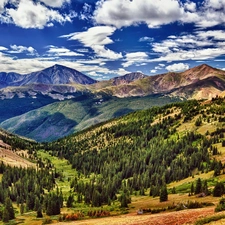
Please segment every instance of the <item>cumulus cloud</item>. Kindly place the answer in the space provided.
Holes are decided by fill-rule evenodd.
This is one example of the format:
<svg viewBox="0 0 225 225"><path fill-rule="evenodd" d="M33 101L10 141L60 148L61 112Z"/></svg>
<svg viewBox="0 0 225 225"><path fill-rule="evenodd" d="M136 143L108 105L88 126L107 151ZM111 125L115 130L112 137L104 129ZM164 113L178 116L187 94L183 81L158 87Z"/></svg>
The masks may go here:
<svg viewBox="0 0 225 225"><path fill-rule="evenodd" d="M225 16L225 0L207 0L203 1L198 7L194 1L188 0L184 1L174 0L163 0L157 1L141 0L143 1L135 0L99 0L96 4L96 9L94 12L93 19L97 24L112 25L118 28L141 24L147 24L149 28L156 28L166 24L169 24L174 22L189 23L194 23L196 27L202 28L211 27L222 24L225 24L224 18Z"/></svg>
<svg viewBox="0 0 225 225"><path fill-rule="evenodd" d="M26 53L30 55L34 55L38 53L36 51L33 47L29 46L30 47L23 46L19 45L21 46L14 45L10 45L11 50L9 51L8 52L8 53L15 54L22 53Z"/></svg>
<svg viewBox="0 0 225 225"><path fill-rule="evenodd" d="M202 28L213 27L213 26L225 24L224 18L225 14L225 1L223 0L207 0L203 1L202 6L197 10L194 9L194 3L190 1L189 0L189 4L185 8L190 10L189 11L184 13L184 15L182 19L181 20L185 23L194 23L197 27Z"/></svg>
<svg viewBox="0 0 225 225"><path fill-rule="evenodd" d="M99 58L100 57L106 58L112 60L122 58L122 54L121 53L117 53L105 47L105 45L112 44L113 40L108 37L113 34L116 29L116 28L109 26L98 26L90 28L86 31L82 32L77 32L66 35L61 36L61 38L66 38L69 40L77 40L82 43L85 47L89 47L93 49L93 50Z"/></svg>
<svg viewBox="0 0 225 225"><path fill-rule="evenodd" d="M5 0L0 3L0 23L12 23L19 27L26 28L36 28L41 29L47 26L53 26L55 22L62 24L66 22L71 22L73 18L78 15L73 11L68 14L62 14L56 9L49 8L49 6L54 7L61 7L65 2L69 2L69 0L60 0L52 1L48 0L38 1L34 2L30 0L22 0L18 1L12 0ZM6 3L11 3L6 7ZM46 4L44 6L42 2Z"/></svg>
<svg viewBox="0 0 225 225"><path fill-rule="evenodd" d="M70 0L41 0L41 2L42 2L46 5L52 7L57 7L57 8L61 7L66 3L70 3Z"/></svg>
<svg viewBox="0 0 225 225"><path fill-rule="evenodd" d="M176 63L171 65L170 65L165 68L169 71L175 72L182 71L189 69L189 65L188 64L180 63Z"/></svg>
<svg viewBox="0 0 225 225"><path fill-rule="evenodd" d="M196 3L194 2L188 1L184 3L184 7L187 11L191 12L195 12L196 10Z"/></svg>
<svg viewBox="0 0 225 225"><path fill-rule="evenodd" d="M59 47L51 45L52 46L48 46L49 48L49 49L46 54L47 55L51 57L51 56L58 57L73 56L83 56L83 54L72 51L69 49L63 47Z"/></svg>
<svg viewBox="0 0 225 225"><path fill-rule="evenodd" d="M180 6L179 1L173 0L163 0L157 1L141 0L131 0L133 1L127 0L99 0L96 5L96 9L94 13L94 18L95 22L99 24L112 25L118 28L125 27L142 23L148 24L148 27L156 27L173 22L177 21L178 19L182 17L183 10Z"/></svg>
<svg viewBox="0 0 225 225"><path fill-rule="evenodd" d="M136 52L132 53L127 53L125 57L125 61L127 62L122 63L122 66L125 67L125 68L135 64L136 66L143 65L143 63L148 61L148 55L144 52Z"/></svg>
<svg viewBox="0 0 225 225"><path fill-rule="evenodd" d="M146 37L141 37L139 40L139 42L150 42L154 41L154 38L145 36Z"/></svg>
<svg viewBox="0 0 225 225"><path fill-rule="evenodd" d="M0 57L1 71L8 72L16 72L18 73L25 74L41 70L54 65L57 61L57 63L68 67L73 68L86 74L90 72L95 72L98 74L109 74L114 72L116 74L117 71L111 71L107 68L97 65L89 64L85 64L80 61L68 60L60 58L52 57L46 57L24 58L16 58L8 54L4 54L0 51Z"/></svg>
<svg viewBox="0 0 225 225"><path fill-rule="evenodd" d="M92 10L92 6L86 3L85 3L83 7L83 9L81 13L80 14L79 18L82 20L86 20L90 19L92 15L91 14Z"/></svg>
<svg viewBox="0 0 225 225"><path fill-rule="evenodd" d="M153 53L157 53L158 58L153 58L149 61L166 61L170 62L174 61L195 60L205 60L220 56L225 54L225 31L221 30L211 30L207 31L196 31L192 34L182 34L178 36L170 36L166 39L160 42L155 42L151 45Z"/></svg>
<svg viewBox="0 0 225 225"><path fill-rule="evenodd" d="M7 51L8 49L8 48L1 46L0 47L0 51Z"/></svg>
<svg viewBox="0 0 225 225"><path fill-rule="evenodd" d="M0 12L1 14L4 10L4 8L5 4L9 1L7 0L0 0Z"/></svg>

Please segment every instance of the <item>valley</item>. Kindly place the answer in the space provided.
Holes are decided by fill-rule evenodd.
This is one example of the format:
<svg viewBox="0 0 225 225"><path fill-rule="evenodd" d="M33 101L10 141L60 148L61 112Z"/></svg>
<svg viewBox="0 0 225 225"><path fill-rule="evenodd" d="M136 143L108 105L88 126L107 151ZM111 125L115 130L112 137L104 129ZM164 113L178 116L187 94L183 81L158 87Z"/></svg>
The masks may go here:
<svg viewBox="0 0 225 225"><path fill-rule="evenodd" d="M0 224L23 224L27 225L56 224L126 224L134 225L145 224L191 224L195 225L208 224L213 221L223 221L225 206L223 196L225 192L225 119L224 76L223 72L206 65L202 65L182 73L161 75L154 77L146 77L139 73L124 76L110 81L96 82L92 84L66 84L79 87L70 99L53 99L49 93L49 85L45 94L40 90L31 97L25 88L26 95L18 95L18 90L22 90L20 86L11 88L17 97L1 99L3 116L8 114L3 109L7 107L6 101L11 102L11 118L2 117L1 127L7 130L0 130ZM58 65L50 69L57 74ZM63 95L64 86L60 87L60 95ZM20 107L24 110L20 112L15 107ZM204 93L205 99L198 92ZM67 96L73 94L65 91ZM59 71L67 70L61 67Z"/></svg>

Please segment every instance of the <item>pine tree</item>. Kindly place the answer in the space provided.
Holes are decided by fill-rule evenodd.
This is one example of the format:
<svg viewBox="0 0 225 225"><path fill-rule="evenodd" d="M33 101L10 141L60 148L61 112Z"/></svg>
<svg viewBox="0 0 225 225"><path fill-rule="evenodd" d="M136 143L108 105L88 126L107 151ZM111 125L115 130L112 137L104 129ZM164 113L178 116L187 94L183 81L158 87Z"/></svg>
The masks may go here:
<svg viewBox="0 0 225 225"><path fill-rule="evenodd" d="M197 194L201 193L202 189L202 183L200 178L199 177L196 183L195 192L195 194Z"/></svg>
<svg viewBox="0 0 225 225"><path fill-rule="evenodd" d="M191 188L191 193L189 194L193 195L194 194L194 190L195 190L193 182L192 181Z"/></svg>
<svg viewBox="0 0 225 225"><path fill-rule="evenodd" d="M225 188L223 183L221 182L217 182L213 190L213 196L216 197L221 197L225 192Z"/></svg>
<svg viewBox="0 0 225 225"><path fill-rule="evenodd" d="M23 215L24 214L24 210L25 208L23 203L21 203L20 208L20 214Z"/></svg>
<svg viewBox="0 0 225 225"><path fill-rule="evenodd" d="M37 218L42 218L43 216L42 212L42 208L40 204L37 211Z"/></svg>
<svg viewBox="0 0 225 225"><path fill-rule="evenodd" d="M9 222L9 213L7 209L5 207L3 210L3 214L2 218L3 222Z"/></svg>
<svg viewBox="0 0 225 225"><path fill-rule="evenodd" d="M163 202L168 200L168 194L166 185L162 187L160 193L160 202Z"/></svg>
<svg viewBox="0 0 225 225"><path fill-rule="evenodd" d="M68 208L72 207L74 200L74 196L70 194L67 200L67 203L66 204Z"/></svg>
<svg viewBox="0 0 225 225"><path fill-rule="evenodd" d="M15 217L15 215L11 199L7 197L5 201L5 205L3 213L3 216L5 211L5 217L6 215L5 219L6 218L8 217L6 216L8 212L8 216L9 220L14 219Z"/></svg>

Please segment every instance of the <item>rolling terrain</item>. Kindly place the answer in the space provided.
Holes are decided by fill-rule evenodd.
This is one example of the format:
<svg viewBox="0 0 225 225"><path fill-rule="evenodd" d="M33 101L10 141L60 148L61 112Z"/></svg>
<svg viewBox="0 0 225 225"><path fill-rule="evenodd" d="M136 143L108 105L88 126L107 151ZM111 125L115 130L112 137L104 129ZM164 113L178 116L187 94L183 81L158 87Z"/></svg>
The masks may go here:
<svg viewBox="0 0 225 225"><path fill-rule="evenodd" d="M122 76L113 78L107 81L96 81L75 70L62 66L58 65L33 73L25 75L10 73L0 73L1 88L0 91L0 99L1 127L17 134L31 138L38 141L51 141L56 139L76 132L95 124L138 110L145 109L158 105L162 105L170 102L181 101L188 99L210 99L218 95L225 90L225 72L204 64L180 73L172 72L154 76L147 76L141 73L132 73Z"/></svg>
<svg viewBox="0 0 225 225"><path fill-rule="evenodd" d="M45 200L42 204L44 217L37 219L35 206L31 204L27 212L21 215L17 212L15 221L24 224L42 224L48 214L54 222L61 219L65 225L74 214L77 224L105 224L112 220L112 224L152 224L156 221L160 224L182 224L186 223L193 224L198 220L203 220L206 216L209 221L224 219L224 213L215 213L214 211L222 197L215 196L215 188L218 183L224 185L225 139L224 121L225 109L225 99L222 95L211 100L176 102L160 107L153 107L149 109L133 112L121 117L104 122L63 138L56 141L42 144L33 142L2 131L1 140L2 152L6 146L9 151L20 154L25 151L24 160L32 161L45 175L36 175L28 168L29 173L22 178L9 176L6 184L6 174L13 174L0 165L0 187L4 189L9 185L8 190L13 201L20 192L10 187L20 188L21 183L20 179L28 179L30 175L38 178L41 176L43 181L47 181L51 183L40 183L44 191L41 197L34 190L30 182L24 182L30 185L24 187L26 194L28 186L36 198L51 198L47 189L51 190L52 195L60 188L64 199L60 215L54 215L47 209L48 205ZM168 199L164 201L160 200L163 187L167 187ZM92 219L92 212L101 211L103 218ZM144 215L135 215L140 208L145 210ZM201 183L200 194L197 190L199 179ZM24 204L29 202L29 197L24 199ZM20 164L17 158L13 158L15 163ZM104 218L105 214L110 215L114 217ZM63 215L70 215L67 219L63 219ZM53 178L44 179L46 175ZM70 195L73 200L68 201ZM20 169L22 174L26 172Z"/></svg>

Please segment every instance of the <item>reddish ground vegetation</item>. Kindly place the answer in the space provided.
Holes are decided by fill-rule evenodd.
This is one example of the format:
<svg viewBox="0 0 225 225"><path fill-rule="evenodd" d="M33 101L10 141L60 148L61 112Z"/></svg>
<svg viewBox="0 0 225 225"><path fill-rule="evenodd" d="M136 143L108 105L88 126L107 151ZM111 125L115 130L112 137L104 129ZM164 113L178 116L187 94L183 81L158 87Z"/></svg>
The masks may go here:
<svg viewBox="0 0 225 225"><path fill-rule="evenodd" d="M137 215L136 213L132 213L124 215L104 218L100 218L85 220L79 220L74 223L75 224L78 225L133 225L172 225L193 224L198 219L214 214L214 207L207 207L209 208L193 209L186 210L174 212L169 212L157 214L151 214ZM61 225L74 224L72 222L68 223L67 222L57 223Z"/></svg>

